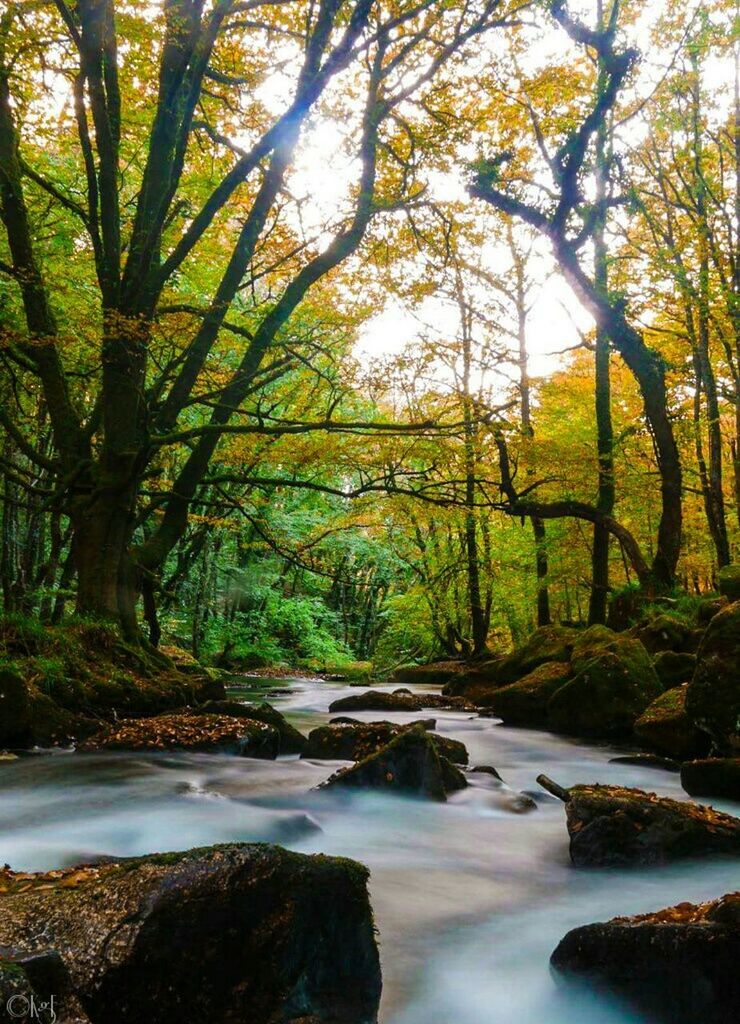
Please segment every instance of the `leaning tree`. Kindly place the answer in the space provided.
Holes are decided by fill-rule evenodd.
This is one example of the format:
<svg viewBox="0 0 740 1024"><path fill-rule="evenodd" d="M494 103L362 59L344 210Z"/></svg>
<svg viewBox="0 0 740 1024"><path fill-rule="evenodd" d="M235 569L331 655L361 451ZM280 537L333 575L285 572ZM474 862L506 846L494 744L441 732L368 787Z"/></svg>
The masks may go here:
<svg viewBox="0 0 740 1024"><path fill-rule="evenodd" d="M8 5L0 20L0 215L5 231L0 261L3 284L2 367L7 379L39 395L51 440L44 449L7 404L0 425L27 462L44 474L43 503L69 523L78 612L113 618L127 637L138 639L137 602L185 531L191 506L207 486L217 451L225 435L250 432L276 435L343 427L326 419L289 425L264 414L256 398L262 385L305 356L282 344L302 302L360 249L371 227L419 196L422 187L414 166L415 138L426 89L482 35L517 18L517 6L496 0L169 0L144 4L111 0L33 0ZM293 171L302 154L325 138L327 124L341 127L354 170L334 208L322 218L304 216L306 205L295 192ZM142 492L157 477L146 534L140 529ZM183 452L170 479L160 469L172 450ZM327 165L323 177L338 191L342 176ZM162 326L174 315L176 327L168 332Z"/></svg>

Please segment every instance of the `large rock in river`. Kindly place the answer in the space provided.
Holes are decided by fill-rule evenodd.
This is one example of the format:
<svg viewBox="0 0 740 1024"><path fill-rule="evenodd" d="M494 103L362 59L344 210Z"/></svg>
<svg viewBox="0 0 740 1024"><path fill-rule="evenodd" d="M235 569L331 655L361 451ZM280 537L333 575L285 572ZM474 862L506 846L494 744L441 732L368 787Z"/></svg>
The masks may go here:
<svg viewBox="0 0 740 1024"><path fill-rule="evenodd" d="M28 954L56 950L70 975L72 989L92 1024L247 1022L251 1024L375 1024L381 987L380 971L364 867L350 860L298 854L263 844L233 844L30 876L6 872L0 903L0 946Z"/></svg>
<svg viewBox="0 0 740 1024"><path fill-rule="evenodd" d="M178 750L231 753L251 757L274 759L279 751L280 737L275 728L262 722L222 715L183 713L156 716L144 719L125 719L105 728L80 744L77 749L84 752L103 750L144 751Z"/></svg>
<svg viewBox="0 0 740 1024"><path fill-rule="evenodd" d="M651 1020L674 1024L736 1024L740 1005L740 893L734 893L700 906L686 903L653 913L578 927L564 937L552 955L551 965L565 977L573 977L610 990L631 1003Z"/></svg>
<svg viewBox="0 0 740 1024"><path fill-rule="evenodd" d="M279 754L300 754L306 747L307 739L301 732L289 723L281 713L267 702L253 703L244 703L233 700L214 700L201 705L195 710L199 713L223 715L231 717L247 719L268 725L277 730L279 737Z"/></svg>
<svg viewBox="0 0 740 1024"><path fill-rule="evenodd" d="M330 777L320 788L379 788L445 802L448 793L465 787L467 783L464 775L446 758L440 755L432 737L420 726L402 732L379 750L353 765L342 769Z"/></svg>
<svg viewBox="0 0 740 1024"><path fill-rule="evenodd" d="M740 802L740 758L708 758L685 762L681 768L681 783L686 792L693 796L699 796L717 798Z"/></svg>
<svg viewBox="0 0 740 1024"><path fill-rule="evenodd" d="M450 697L432 693L413 693L405 689L398 689L390 693L371 689L363 693L354 694L333 701L329 706L329 712L346 711L404 711L417 712L425 708L432 708L462 710L474 710L473 704L461 697Z"/></svg>
<svg viewBox="0 0 740 1024"><path fill-rule="evenodd" d="M489 695L485 706L491 710L507 724L540 728L546 725L550 698L569 678L571 674L570 664L561 662L551 662L541 665L517 682L496 690Z"/></svg>
<svg viewBox="0 0 740 1024"><path fill-rule="evenodd" d="M579 631L568 627L556 626L544 626L535 630L523 644L510 653L499 658L480 662L450 681L443 689L443 693L468 697L473 703L496 688L514 683L547 662L568 662Z"/></svg>
<svg viewBox="0 0 740 1024"><path fill-rule="evenodd" d="M728 756L737 756L740 752L740 600L725 607L711 619L697 653L696 670L687 692L686 709L694 724L709 735L718 753Z"/></svg>
<svg viewBox="0 0 740 1024"><path fill-rule="evenodd" d="M548 704L548 726L555 732L591 737L608 738L629 734L636 720L651 703L661 694L663 689L645 647L638 640L617 635L590 658L579 659L577 674L554 693Z"/></svg>
<svg viewBox="0 0 740 1024"><path fill-rule="evenodd" d="M21 745L26 741L31 721L31 705L27 686L20 674L9 668L0 668L0 748L7 746Z"/></svg>
<svg viewBox="0 0 740 1024"><path fill-rule="evenodd" d="M679 760L701 756L707 752L709 742L706 734L697 729L686 712L686 698L688 683L668 690L651 703L634 724L634 734L641 742L660 753Z"/></svg>
<svg viewBox="0 0 740 1024"><path fill-rule="evenodd" d="M445 684L463 671L465 667L463 662L459 661L448 660L424 664L410 664L401 666L394 671L393 676L398 682L405 684L440 685Z"/></svg>
<svg viewBox="0 0 740 1024"><path fill-rule="evenodd" d="M654 667L661 682L666 689L672 688L689 682L693 676L696 665L696 656L688 652L662 651L657 654L654 659Z"/></svg>
<svg viewBox="0 0 740 1024"><path fill-rule="evenodd" d="M369 723L337 723L318 727L309 733L307 744L302 756L306 758L346 760L358 761L376 752L402 732L412 728L426 728L423 722L415 722L405 725L382 721ZM439 753L455 764L468 764L468 751L462 742L450 738L431 734L431 739Z"/></svg>
<svg viewBox="0 0 740 1024"><path fill-rule="evenodd" d="M663 863L682 858L714 854L729 854L740 857L740 819L701 805L659 797L652 793L616 786L591 785L573 787L566 791L566 813L571 859L576 866L613 866Z"/></svg>

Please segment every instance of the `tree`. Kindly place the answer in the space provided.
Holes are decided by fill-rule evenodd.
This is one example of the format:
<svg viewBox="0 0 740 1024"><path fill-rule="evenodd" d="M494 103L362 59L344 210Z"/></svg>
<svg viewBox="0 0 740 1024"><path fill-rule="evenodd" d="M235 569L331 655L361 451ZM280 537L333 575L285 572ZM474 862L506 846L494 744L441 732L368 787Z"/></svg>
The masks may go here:
<svg viewBox="0 0 740 1024"><path fill-rule="evenodd" d="M549 239L560 270L637 379L643 398L645 415L655 443L661 479L661 512L656 548L651 568L652 581L661 588L673 585L680 551L682 512L681 498L682 478L681 465L667 401L664 359L645 343L642 333L631 324L621 294L603 294L584 262L583 247L593 236L599 218L607 208L624 202L619 196L605 198L602 202L587 200L586 178L591 166L588 159L601 126L615 106L621 88L635 60L636 52L616 48L619 6L615 2L607 28L593 30L570 16L562 0L554 0L549 10L574 42L597 53L601 69L589 108L553 154L549 152L547 141L535 115L534 129L541 154L553 182L543 190L553 198L546 207L517 194L514 187L507 188L502 174L512 154L506 152L492 159L479 161L470 194L503 213L521 219ZM591 521L607 523L611 518L596 508L587 511Z"/></svg>
<svg viewBox="0 0 740 1024"><path fill-rule="evenodd" d="M359 249L372 220L412 199L419 188L411 161L399 174L394 164L394 137L404 134L397 114L464 46L510 17L499 0L460 4L325 0L320 3L220 0L207 7L198 0L169 0L151 17L133 4L104 0L56 1L54 5L11 3L0 22L0 213L10 256L0 267L17 288L22 306L6 354L14 368L38 381L49 418L54 452L48 457L6 418L3 425L33 464L50 473L52 505L70 519L79 612L114 617L128 638L138 639L137 598L184 534L190 505L208 483L209 467L222 438L231 432L273 433L328 428L324 421L303 425L274 423L244 402L293 359L280 347L291 319L311 290ZM339 215L308 236L292 225L286 209L291 165L334 81L343 75L348 97L349 138L360 172ZM58 69L52 79L72 81L73 117L63 120L63 142L45 166L33 149L40 113L26 89L44 78L49 50ZM95 300L64 301L64 273L39 236L37 205L48 205L92 271L85 280ZM139 501L144 484L171 445L189 449L169 489L156 497L157 526L141 539ZM96 325L83 387L64 353L64 330L86 336L88 323ZM277 116L258 92L280 68L292 89ZM186 315L187 336L168 348L162 344L161 320ZM198 276L207 300L191 303L189 281ZM226 330L239 350L222 351ZM216 263L201 272L198 259Z"/></svg>

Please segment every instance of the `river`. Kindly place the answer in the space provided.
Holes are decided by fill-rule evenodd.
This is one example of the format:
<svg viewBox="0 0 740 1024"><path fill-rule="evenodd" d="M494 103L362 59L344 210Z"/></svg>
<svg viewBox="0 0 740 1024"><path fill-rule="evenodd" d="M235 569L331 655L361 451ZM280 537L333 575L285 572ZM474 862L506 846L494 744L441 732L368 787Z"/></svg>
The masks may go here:
<svg viewBox="0 0 740 1024"><path fill-rule="evenodd" d="M535 776L543 771L565 786L589 782L619 783L685 799L677 775L662 770L609 763L618 751L606 746L588 746L540 732L503 727L495 720L461 712L431 712L440 733L466 742L472 765L495 765L505 782L504 787L488 774L472 773L469 786L442 805L366 792L316 792L312 789L340 764L284 758L274 762L203 754L78 754L63 752L0 764L0 860L17 870L51 869L100 856L125 856L233 841L275 841L296 850L350 856L371 868L371 897L379 930L384 983L381 1024L645 1024L646 1020L602 995L559 986L549 973L548 957L564 932L578 924L655 909L685 900L705 900L740 888L737 861L705 861L635 871L584 871L570 866L563 805L536 789ZM289 680L289 692L267 698L303 731L329 720L328 703L357 689L315 680ZM538 806L526 814L512 811L512 796L517 790L534 794ZM352 716L369 721L383 717L403 723L421 715L360 713ZM740 815L740 806L717 802L717 806Z"/></svg>

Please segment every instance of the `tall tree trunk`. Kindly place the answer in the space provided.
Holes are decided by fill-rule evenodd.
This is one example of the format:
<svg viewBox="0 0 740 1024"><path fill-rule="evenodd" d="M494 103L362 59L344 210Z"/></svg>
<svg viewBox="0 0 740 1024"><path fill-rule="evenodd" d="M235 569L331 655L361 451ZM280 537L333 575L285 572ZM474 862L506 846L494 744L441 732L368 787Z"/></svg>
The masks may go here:
<svg viewBox="0 0 740 1024"><path fill-rule="evenodd" d="M611 413L610 350L609 335L597 325L595 360L595 408L597 432L598 476L597 508L611 516L615 500L613 445L613 429ZM598 213L593 235L594 251L594 284L603 296L608 296L608 254L605 240L607 187L610 157L610 128L605 117L596 132L595 163L596 202L601 208ZM609 567L610 533L602 524L595 524L593 531L591 591L589 605L589 624L605 624L609 589ZM598 1L598 30L603 31L605 21L602 1ZM599 64L599 75L603 78L604 72L601 58Z"/></svg>
<svg viewBox="0 0 740 1024"><path fill-rule="evenodd" d="M522 430L526 437L533 438L534 432L531 417L531 394L528 367L527 326L528 308L524 258L517 248L510 221L507 226L509 248L513 256L515 275L515 301L517 317L520 408ZM537 585L536 605L538 627L551 624L549 593L547 578L549 570L545 521L535 515L531 520L535 545L535 562Z"/></svg>
<svg viewBox="0 0 740 1024"><path fill-rule="evenodd" d="M730 563L730 552L726 523L722 476L722 443L720 413L717 385L710 350L710 283L709 260L710 242L707 209L707 188L704 175L702 138L700 69L696 52L692 50L692 101L694 180L699 262L699 273L697 329L698 354L701 373L701 381L706 399L708 448L707 505L710 531L714 540L719 568Z"/></svg>

